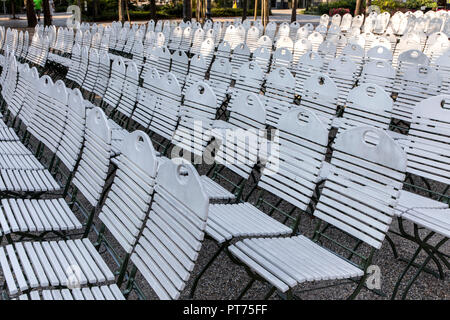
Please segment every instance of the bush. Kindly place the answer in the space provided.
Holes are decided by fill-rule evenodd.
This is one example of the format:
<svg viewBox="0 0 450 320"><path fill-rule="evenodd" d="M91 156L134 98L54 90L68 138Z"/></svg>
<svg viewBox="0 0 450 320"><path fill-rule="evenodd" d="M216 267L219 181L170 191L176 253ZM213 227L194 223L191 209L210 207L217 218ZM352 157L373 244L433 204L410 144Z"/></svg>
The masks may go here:
<svg viewBox="0 0 450 320"><path fill-rule="evenodd" d="M182 15L182 5L170 6L172 5L166 5L162 6L157 6L157 19L161 19L180 18ZM101 14L100 16L94 19L92 14L87 15L82 19L93 21L112 21L118 19L118 13L115 7L114 9L100 10ZM212 17L227 17L242 16L242 8L235 9L231 8L212 8L211 13ZM135 11L130 11L130 20L150 20L151 15L149 10ZM254 12L252 8L247 11L247 16L249 17L253 16ZM194 9L191 16L195 17L195 11ZM260 10L258 10L258 14L260 14Z"/></svg>
<svg viewBox="0 0 450 320"><path fill-rule="evenodd" d="M348 13L350 13L350 9L346 8L333 8L335 9L330 9L329 14L329 16L335 16L333 15L338 14L342 16Z"/></svg>
<svg viewBox="0 0 450 320"><path fill-rule="evenodd" d="M432 0L408 0L404 2L397 0L373 0L372 5L378 6L382 12L387 11L391 13L391 14L400 9L404 9L417 10L424 6L430 8L437 8L437 3Z"/></svg>
<svg viewBox="0 0 450 320"><path fill-rule="evenodd" d="M353 13L355 9L356 5L356 0L338 0L338 1L327 3L320 3L317 8L319 14L330 14L331 9L340 9L338 8L344 9L348 9L350 13Z"/></svg>

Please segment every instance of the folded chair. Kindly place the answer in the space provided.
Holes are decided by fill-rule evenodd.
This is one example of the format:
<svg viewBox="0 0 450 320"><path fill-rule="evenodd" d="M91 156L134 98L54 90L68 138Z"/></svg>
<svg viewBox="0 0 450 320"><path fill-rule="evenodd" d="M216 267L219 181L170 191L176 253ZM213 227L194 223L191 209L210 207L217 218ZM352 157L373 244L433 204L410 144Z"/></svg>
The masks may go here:
<svg viewBox="0 0 450 320"><path fill-rule="evenodd" d="M243 296L256 280L268 283L271 287L265 298L268 298L277 290L291 299L294 295L294 289L300 284L307 281L316 281L359 278L357 286L349 298L354 298L363 287L367 276L367 269L371 264L373 256L381 246L390 225L405 174L406 164L406 157L402 149L383 131L369 127L357 127L343 132L336 141L331 162L333 166L327 177L318 203L313 214L323 223L318 223L312 240L300 234L287 238L253 238L240 241L229 247L229 251L236 261L244 266L251 279L239 296ZM376 145L365 143L365 138L368 133L379 136ZM357 245L351 249L343 242L345 235L356 240ZM345 233L331 234L326 232L330 226ZM368 255L357 249L362 247L369 246ZM327 245L334 245L334 250Z"/></svg>

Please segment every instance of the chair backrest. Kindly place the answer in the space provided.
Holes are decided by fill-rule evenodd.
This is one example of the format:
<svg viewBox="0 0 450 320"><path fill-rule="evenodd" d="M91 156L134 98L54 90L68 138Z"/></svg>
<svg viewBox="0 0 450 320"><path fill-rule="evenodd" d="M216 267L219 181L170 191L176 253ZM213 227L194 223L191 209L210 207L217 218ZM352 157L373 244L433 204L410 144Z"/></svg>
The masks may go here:
<svg viewBox="0 0 450 320"><path fill-rule="evenodd" d="M215 118L217 107L216 97L213 90L205 82L199 81L188 88L185 95L184 102L181 108L180 113L181 118L173 139L172 142L179 147L195 155L201 156L211 136L210 129ZM202 130L201 138L199 136L199 132L196 130Z"/></svg>
<svg viewBox="0 0 450 320"><path fill-rule="evenodd" d="M258 93L260 92L264 77L264 74L258 64L253 61L249 61L251 62L244 63L241 67L238 74L234 87L239 90L243 90Z"/></svg>
<svg viewBox="0 0 450 320"><path fill-rule="evenodd" d="M323 63L322 59L318 53L312 51L308 51L299 58L295 71L296 90L295 88L296 94L303 95L304 85L304 81L308 78L313 74L320 72L323 67Z"/></svg>
<svg viewBox="0 0 450 320"><path fill-rule="evenodd" d="M375 84L383 88L386 92L391 93L393 90L395 78L395 70L389 62L384 60L373 60L366 63L363 68L361 75L359 79L359 83L371 84Z"/></svg>
<svg viewBox="0 0 450 320"><path fill-rule="evenodd" d="M302 56L307 52L312 50L312 46L311 42L307 39L306 38L302 38L295 42L294 47L294 51L293 58L292 67L295 71L295 69L298 65L301 56Z"/></svg>
<svg viewBox="0 0 450 320"><path fill-rule="evenodd" d="M352 89L349 93L340 128L338 129L341 131L356 126L370 126L388 131L391 119L393 102L387 93L379 86L375 84L363 84Z"/></svg>
<svg viewBox="0 0 450 320"><path fill-rule="evenodd" d="M177 126L180 115L181 101L182 100L181 87L175 76L171 73L167 73L162 75L160 79L155 83L154 87L155 92L154 92L156 100L149 128L151 131L156 133L160 136L170 141L172 139Z"/></svg>
<svg viewBox="0 0 450 320"><path fill-rule="evenodd" d="M92 93L99 71L100 58L98 53L98 49L92 48L91 48L89 52L89 59L88 68L86 74L86 76L82 84L82 88Z"/></svg>
<svg viewBox="0 0 450 320"><path fill-rule="evenodd" d="M178 81L181 85L182 86L184 85L189 71L189 59L185 51L179 50L175 50L172 55L172 59L171 72L176 76Z"/></svg>
<svg viewBox="0 0 450 320"><path fill-rule="evenodd" d="M180 297L180 293L184 288L197 259L201 248L208 212L209 199L205 193L200 179L194 167L187 162L179 160L180 161L166 161L159 167L156 182L154 198L150 215L131 259L160 299L176 299Z"/></svg>
<svg viewBox="0 0 450 320"><path fill-rule="evenodd" d="M83 145L86 125L86 109L83 101L83 97L81 93L77 88L68 92L68 105L66 121L60 144L56 152L56 156L61 160L69 171L72 172L79 158L80 152Z"/></svg>
<svg viewBox="0 0 450 320"><path fill-rule="evenodd" d="M229 122L233 127L224 131L220 129L212 133L218 139L220 144L215 156L216 162L225 166L245 179L248 179L252 170L258 159L260 141L262 130L265 129L266 115L263 105L257 94L246 92L239 92L233 102L233 107L231 112Z"/></svg>
<svg viewBox="0 0 450 320"><path fill-rule="evenodd" d="M123 83L122 93L119 104L118 103L117 109L119 112L127 117L130 117L134 109L135 104L137 99L139 82L139 73L136 65L133 60L127 63L127 67L126 71L124 85Z"/></svg>
<svg viewBox="0 0 450 320"><path fill-rule="evenodd" d="M39 93L30 124L28 128L29 132L48 147L51 152L55 153L61 141L65 125L67 114L68 94L67 89L63 81L59 80L54 83L48 75L43 75L39 81Z"/></svg>
<svg viewBox="0 0 450 320"><path fill-rule="evenodd" d="M99 64L98 73L95 84L93 90L93 92L103 98L107 88L109 79L110 77L110 58L108 52L104 50L100 50L99 60Z"/></svg>
<svg viewBox="0 0 450 320"><path fill-rule="evenodd" d="M326 75L321 73L317 73L310 76L304 83L304 89L300 105L305 108L315 112L321 120L329 129L336 114L338 95L338 89L334 81Z"/></svg>
<svg viewBox="0 0 450 320"><path fill-rule="evenodd" d="M151 202L153 197L157 167L157 161L156 154L151 141L147 134L141 131L135 131L125 136L122 145L121 153L118 159L118 165L116 175L113 181L111 189L99 215L99 219L104 223L113 236L122 247L126 253L131 253L138 239L145 222L150 212Z"/></svg>
<svg viewBox="0 0 450 320"><path fill-rule="evenodd" d="M289 70L285 68L278 68L271 71L267 77L265 95L263 99L267 115L266 123L273 126L277 125L279 117L292 107L295 96L295 79Z"/></svg>
<svg viewBox="0 0 450 320"><path fill-rule="evenodd" d="M293 61L293 57L292 50L289 49L284 47L279 47L281 48L276 49L273 55L272 60L272 67L270 68L275 68L282 67L291 68L292 63Z"/></svg>
<svg viewBox="0 0 450 320"><path fill-rule="evenodd" d="M289 111L282 115L277 125L278 129L275 135L274 140L271 144L271 151L264 168L258 185L262 188L290 203L303 211L307 208L312 198L319 175L322 164L325 158L328 141L328 130L314 113L302 107L298 107Z"/></svg>
<svg viewBox="0 0 450 320"><path fill-rule="evenodd" d="M407 168L407 172L448 185L450 184L450 150L449 146L450 112L450 95L438 95L423 100L416 105L408 134L408 141L405 148L408 157Z"/></svg>
<svg viewBox="0 0 450 320"><path fill-rule="evenodd" d="M109 79L108 83L103 100L109 105L114 108L116 107L119 101L123 86L125 81L126 67L125 63L121 57L116 57L112 64L111 71L111 75Z"/></svg>
<svg viewBox="0 0 450 320"><path fill-rule="evenodd" d="M406 155L400 146L393 141L384 131L370 127L357 127L342 132L335 140L333 155L331 161L332 166L326 180L318 203L314 212L314 216L322 220L373 247L379 249L389 229L405 175L406 163ZM367 139L375 139L375 144L367 142Z"/></svg>
<svg viewBox="0 0 450 320"><path fill-rule="evenodd" d="M225 99L227 93L232 81L232 68L230 63L227 59L223 58L216 58L214 62L211 67L209 75L209 79L207 82L214 91L216 95L218 105L221 105Z"/></svg>
<svg viewBox="0 0 450 320"><path fill-rule="evenodd" d="M86 122L85 139L81 159L74 176L73 183L86 199L93 207L97 207L106 181L110 162L111 152L111 130L108 124L108 121L103 111L100 108L96 107L90 110L87 116Z"/></svg>

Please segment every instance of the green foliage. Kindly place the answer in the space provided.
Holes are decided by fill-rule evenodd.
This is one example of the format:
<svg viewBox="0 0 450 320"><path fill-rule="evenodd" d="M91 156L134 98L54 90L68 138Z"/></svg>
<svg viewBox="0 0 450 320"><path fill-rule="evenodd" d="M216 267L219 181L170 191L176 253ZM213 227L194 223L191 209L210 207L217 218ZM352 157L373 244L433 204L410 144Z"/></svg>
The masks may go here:
<svg viewBox="0 0 450 320"><path fill-rule="evenodd" d="M415 10L419 9L423 6L430 8L436 8L437 6L436 1L430 0L408 0L405 2L397 0L372 0L372 5L377 5L381 11L388 11L392 13L400 9L410 9Z"/></svg>
<svg viewBox="0 0 450 320"><path fill-rule="evenodd" d="M405 4L406 8L411 9L420 9L421 6L425 6L429 8L436 8L437 6L437 2L432 0L407 0Z"/></svg>
<svg viewBox="0 0 450 320"><path fill-rule="evenodd" d="M110 21L118 19L117 0L100 0L99 11L102 14L98 17L93 18L93 5L92 0L88 1L88 12L85 14L83 19L90 21ZM167 5L157 6L157 19L163 19L178 18L182 17L182 2L175 5ZM231 8L227 8L213 7L211 10L212 17L227 17L242 16L242 8L235 9ZM149 5L144 5L141 10L132 10L130 7L130 20L147 20L151 17ZM247 9L247 16L251 17L254 13L254 9ZM195 7L191 15L195 18ZM258 10L258 14L260 14L260 10Z"/></svg>

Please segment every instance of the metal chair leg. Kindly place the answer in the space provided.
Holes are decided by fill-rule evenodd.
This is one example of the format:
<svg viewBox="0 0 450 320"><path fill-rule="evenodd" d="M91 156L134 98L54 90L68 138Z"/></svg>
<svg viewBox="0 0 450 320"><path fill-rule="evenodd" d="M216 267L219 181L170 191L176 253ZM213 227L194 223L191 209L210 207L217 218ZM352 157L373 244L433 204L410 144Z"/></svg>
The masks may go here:
<svg viewBox="0 0 450 320"><path fill-rule="evenodd" d="M190 298L193 298L197 287L200 280L202 276L212 264L224 249L228 246L228 242L224 242L226 243L222 244L212 257L202 269L195 279L194 280L190 293Z"/></svg>

